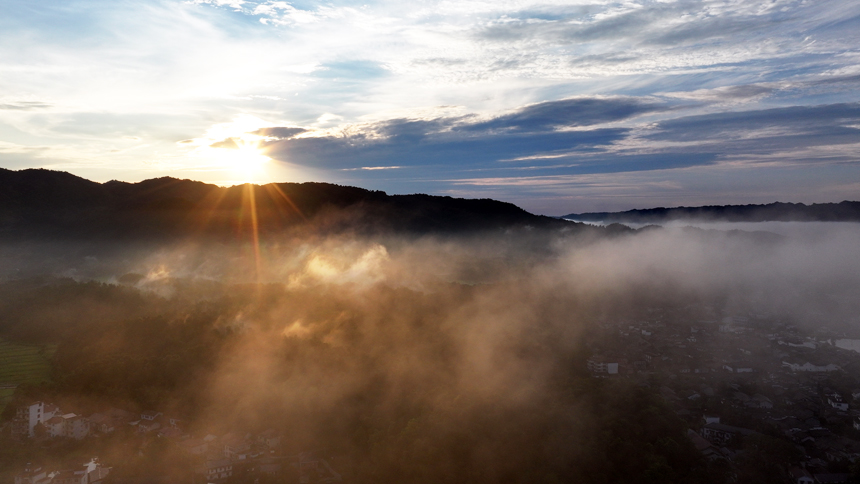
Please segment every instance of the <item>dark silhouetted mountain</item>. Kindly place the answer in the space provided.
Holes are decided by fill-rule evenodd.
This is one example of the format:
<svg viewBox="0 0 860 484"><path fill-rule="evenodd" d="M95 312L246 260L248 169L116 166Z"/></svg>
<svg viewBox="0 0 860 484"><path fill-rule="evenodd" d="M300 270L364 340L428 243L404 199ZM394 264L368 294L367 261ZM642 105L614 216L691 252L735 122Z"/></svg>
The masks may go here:
<svg viewBox="0 0 860 484"><path fill-rule="evenodd" d="M587 222L648 224L663 223L675 220L686 220L740 222L789 221L845 221L855 222L860 221L860 201L844 201L839 203L826 203L806 205L801 203L782 203L778 202L764 205L737 205L690 207L640 209L621 212L603 212L572 214L566 215L561 218Z"/></svg>
<svg viewBox="0 0 860 484"><path fill-rule="evenodd" d="M324 183L282 183L262 185L240 185L227 188L195 181L166 177L131 183L115 181L96 183L67 173L40 169L15 171L0 169L0 237L5 239L35 236L51 239L80 238L154 238L196 236L228 236L249 232L255 225L261 235L289 230L309 229L326 232L350 231L363 232L456 233L523 227L555 228L576 226L570 222L531 214L512 204L488 199L464 199L425 195L388 195L384 192Z"/></svg>

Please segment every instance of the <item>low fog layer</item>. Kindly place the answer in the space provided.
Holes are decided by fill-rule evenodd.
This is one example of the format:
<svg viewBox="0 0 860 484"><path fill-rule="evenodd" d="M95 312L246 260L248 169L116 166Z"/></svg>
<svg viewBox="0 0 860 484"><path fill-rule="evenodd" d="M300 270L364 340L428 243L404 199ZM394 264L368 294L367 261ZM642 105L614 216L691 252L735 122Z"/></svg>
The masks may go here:
<svg viewBox="0 0 860 484"><path fill-rule="evenodd" d="M186 241L172 245L68 244L42 241L0 246L0 280L7 281L46 276L124 285L169 296L177 281L210 281L225 285L255 283L282 285L287 290L314 287L338 287L352 294L380 286L432 292L440 283L485 284L483 290L497 290L502 286L564 298L587 297L590 301L614 298L616 304L623 305L642 292L663 297L692 297L720 303L718 310L746 310L804 321L809 314L826 313L832 323L850 321L856 309L851 297L860 286L860 224L803 222L723 223L679 221L661 228L633 226L638 231L594 232L580 233L577 229L553 231L523 229L472 236L420 237L377 236L371 239L348 235L303 237L295 235L261 241L257 246L250 240L233 244ZM528 305L519 297L501 298Z"/></svg>
<svg viewBox="0 0 860 484"><path fill-rule="evenodd" d="M51 304L75 306L91 320L83 322L50 307L6 318L4 333L21 338L49 338L56 313L87 335L84 344L59 348L57 359L72 369L62 388L81 406L153 407L184 415L194 435L234 431L258 432L272 426L285 434L289 448L349 456L349 472L359 482L521 481L534 482L603 476L621 480L651 467L609 437L594 437L617 423L605 413L637 401L641 412L657 404L635 387L598 387L575 377L584 371L583 337L608 318L638 318L647 307L678 306L693 321L735 314L754 315L812 328L825 327L860 336L860 224L806 224L736 228L722 223L720 230L685 227L651 228L583 235L574 232L522 230L483 236L400 238L296 237L232 244L187 242L171 246L103 247L82 244L71 248L50 242L2 247L5 286L57 284L64 279L107 283L100 289L121 291L130 309L117 308L109 297L56 298ZM671 451L659 448L637 452L662 456L675 471L669 481L706 482L705 471L687 463L683 446ZM182 369L169 375L152 374L125 387L114 382L144 363ZM668 420L640 433L643 440L681 430ZM186 342L149 353L134 344L161 339ZM178 362L149 361L166 352Z"/></svg>

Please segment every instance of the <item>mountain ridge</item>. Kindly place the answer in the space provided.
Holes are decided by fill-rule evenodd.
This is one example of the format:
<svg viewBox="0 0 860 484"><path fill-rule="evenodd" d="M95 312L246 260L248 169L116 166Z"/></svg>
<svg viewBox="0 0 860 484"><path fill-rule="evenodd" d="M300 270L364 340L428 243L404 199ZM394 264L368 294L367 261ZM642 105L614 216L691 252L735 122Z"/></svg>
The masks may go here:
<svg viewBox="0 0 860 484"><path fill-rule="evenodd" d="M562 216L560 218L586 222L621 223L653 224L679 220L690 220L720 222L816 221L860 222L860 201L843 201L838 203L818 203L812 204L776 202L768 204L726 205L712 205L696 207L659 207L647 209L637 209L619 212L604 212L574 213Z"/></svg>
<svg viewBox="0 0 860 484"><path fill-rule="evenodd" d="M316 228L326 231L356 230L362 232L458 233L528 226L546 228L572 227L576 224L551 217L532 214L513 204L489 199L466 199L421 194L389 195L384 192L320 182L251 184L222 187L197 181L163 177L133 183L117 181L98 183L64 172L41 169L14 170L0 169L0 238L36 236L55 238L71 237L148 238L171 237L199 234L228 236L253 229L260 234L272 233L308 225L312 221Z"/></svg>

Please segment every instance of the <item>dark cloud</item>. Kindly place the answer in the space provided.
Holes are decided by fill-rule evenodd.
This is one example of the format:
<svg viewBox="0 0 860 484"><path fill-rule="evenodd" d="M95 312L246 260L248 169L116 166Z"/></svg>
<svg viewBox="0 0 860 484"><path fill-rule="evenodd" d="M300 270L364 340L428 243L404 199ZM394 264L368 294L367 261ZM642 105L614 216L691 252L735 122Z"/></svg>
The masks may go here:
<svg viewBox="0 0 860 484"><path fill-rule="evenodd" d="M718 92L717 97L724 99L745 99L755 97L760 95L772 93L776 89L775 88L751 84L747 85L732 86L726 89L716 91Z"/></svg>
<svg viewBox="0 0 860 484"><path fill-rule="evenodd" d="M363 127L360 132L335 136L283 139L263 144L269 157L322 168L344 169L359 166L396 165L441 165L446 166L468 164L470 168L477 168L503 160L543 153L572 150L590 152L624 138L628 130L624 128L565 131L557 130L566 127L584 127L628 119L637 115L669 109L667 105L630 98L581 98L539 103L487 120L472 115L421 120L404 118L388 120Z"/></svg>
<svg viewBox="0 0 860 484"><path fill-rule="evenodd" d="M522 108L513 113L496 117L490 120L469 125L464 128L470 130L488 130L507 129L521 131L541 131L561 127L579 127L624 120L637 115L669 109L666 105L643 101L635 98L579 98L539 103Z"/></svg>
<svg viewBox="0 0 860 484"><path fill-rule="evenodd" d="M494 23L480 30L477 34L478 39L501 42L534 41L564 44L585 42L626 40L643 45L675 46L747 33L757 36L777 28L779 24L793 19L789 15L776 12L767 15L768 23L763 23L760 15L748 15L741 13L722 15L713 15L706 11L702 1L682 1L670 3L653 3L615 15L608 15L595 19L594 14L606 9L594 7L582 10L561 11L542 16L536 16L529 12L507 14L503 22Z"/></svg>
<svg viewBox="0 0 860 484"><path fill-rule="evenodd" d="M855 75L851 76L841 76L831 77L811 82L810 85L818 85L841 84L853 84L860 83L860 75Z"/></svg>
<svg viewBox="0 0 860 484"><path fill-rule="evenodd" d="M443 131L450 130L456 122L469 118L458 117L454 118L440 118L428 120L397 119L384 121L375 126L375 131L386 138L390 140L394 139L406 141L406 140L415 141L422 139L430 135L435 135Z"/></svg>
<svg viewBox="0 0 860 484"><path fill-rule="evenodd" d="M671 169L710 165L716 163L719 157L717 153L701 152L662 152L657 154L611 155L603 155L578 159L575 166L556 169L543 169L541 174L589 174L622 173Z"/></svg>
<svg viewBox="0 0 860 484"><path fill-rule="evenodd" d="M711 39L716 39L739 35L749 32L759 32L763 30L769 31L777 22L776 18L764 30L761 20L757 18L718 17L714 18L707 17L698 19L694 22L688 22L667 30L655 32L657 34L644 39L644 43L665 46L671 46Z"/></svg>
<svg viewBox="0 0 860 484"><path fill-rule="evenodd" d="M507 19L502 23L498 23L488 26L478 33L478 37L486 40L506 42L528 40L538 40L563 43L574 42L582 42L633 37L639 37L657 20L676 13L677 7L660 4L617 15L607 16L600 20L595 20L591 17L575 13L562 16L558 15L548 21L536 22L525 12Z"/></svg>
<svg viewBox="0 0 860 484"><path fill-rule="evenodd" d="M607 145L624 138L629 130L619 128L569 132L549 131L537 133L496 135L484 132L465 136L459 132L428 134L410 121L399 123L390 121L381 126L380 133L388 133L388 137L377 138L362 134L338 137L333 136L300 138L267 143L265 147L267 156L277 159L288 160L293 163L327 169L336 169L383 165L413 166L420 165L435 165L465 169L477 169L491 166L498 168L498 161L511 158L555 151L581 150L588 152L598 146Z"/></svg>
<svg viewBox="0 0 860 484"><path fill-rule="evenodd" d="M280 139L288 139L300 134L308 131L308 129L296 127L268 127L256 130L249 133L250 134Z"/></svg>
<svg viewBox="0 0 860 484"><path fill-rule="evenodd" d="M765 135L768 139L803 140L804 143L813 142L818 145L826 143L823 139L815 142L818 137L850 137L856 142L860 142L860 130L847 125L860 123L860 103L813 106L799 106L753 111L731 112L682 117L660 122L657 127L658 132L647 137L653 140L684 141L709 140L732 138L742 139L756 130L770 129L778 131L779 136Z"/></svg>
<svg viewBox="0 0 860 484"><path fill-rule="evenodd" d="M430 119L392 119L329 136L282 139L265 143L266 154L274 159L325 170L349 170L361 167L398 166L402 169L382 175L360 170L350 172L345 182L402 184L438 183L457 178L518 178L644 172L713 165L729 157L740 159L797 151L816 146L837 146L860 142L860 104L839 104L808 107L794 107L678 117L658 122L653 129L638 135L642 150L624 148L619 143L632 137L634 127L596 128L603 123L628 120L638 115L653 113L671 114L674 106L644 99L643 98L581 98L535 104L489 119L472 115ZM771 92L771 86L742 85L707 91L708 99L746 99ZM846 153L833 153L826 159L830 164L851 162ZM654 141L685 142L683 146L657 146ZM576 130L558 128L580 127Z"/></svg>

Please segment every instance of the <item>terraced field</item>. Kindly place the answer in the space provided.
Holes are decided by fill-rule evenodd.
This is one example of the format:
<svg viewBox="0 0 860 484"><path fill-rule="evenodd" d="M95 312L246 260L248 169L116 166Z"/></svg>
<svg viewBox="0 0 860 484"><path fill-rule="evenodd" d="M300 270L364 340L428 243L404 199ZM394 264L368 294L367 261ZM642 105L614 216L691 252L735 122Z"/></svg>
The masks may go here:
<svg viewBox="0 0 860 484"><path fill-rule="evenodd" d="M51 359L56 350L56 345L33 345L17 344L0 339L0 413L11 399L15 387L23 383L39 384L50 380Z"/></svg>

